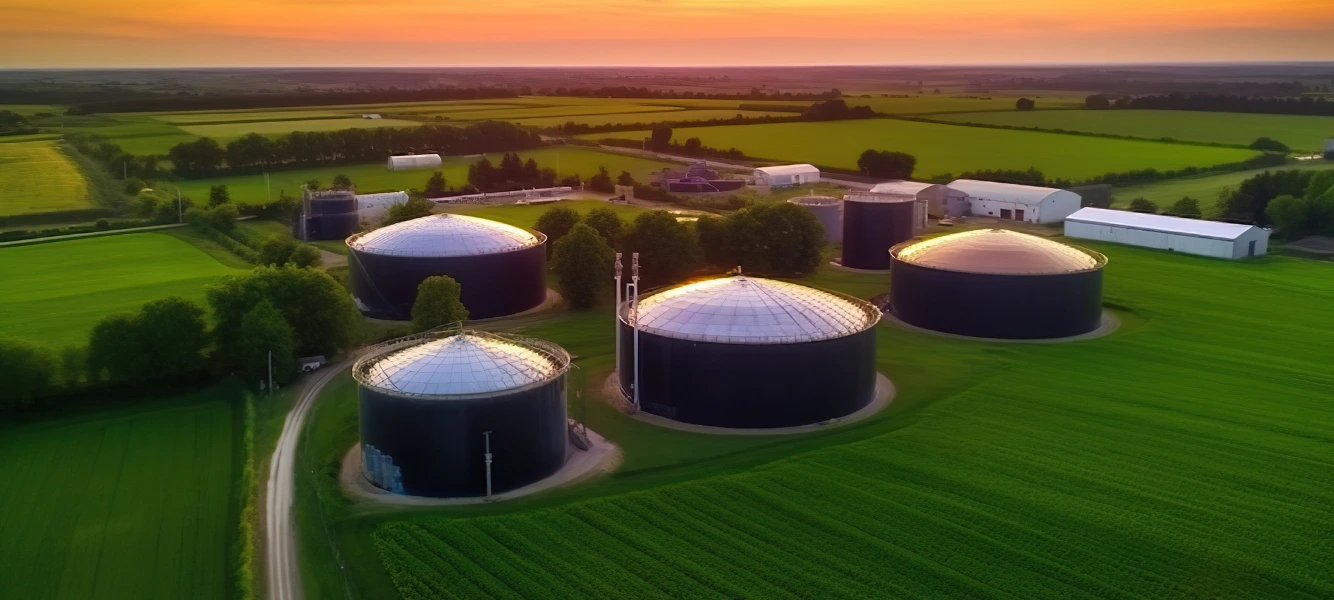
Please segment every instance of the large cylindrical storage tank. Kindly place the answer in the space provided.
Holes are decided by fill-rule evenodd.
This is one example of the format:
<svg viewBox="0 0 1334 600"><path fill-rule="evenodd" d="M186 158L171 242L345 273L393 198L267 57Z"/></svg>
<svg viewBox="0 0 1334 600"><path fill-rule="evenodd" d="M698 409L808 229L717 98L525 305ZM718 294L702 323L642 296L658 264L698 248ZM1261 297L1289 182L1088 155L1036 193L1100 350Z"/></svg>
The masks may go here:
<svg viewBox="0 0 1334 600"><path fill-rule="evenodd" d="M468 331L461 331L391 343L357 362L352 372L358 384L360 428L363 474L373 485L394 493L435 497L476 497L487 495L487 448L490 443L491 493L503 493L554 475L565 463L568 450L568 424L566 400L566 375L571 357L557 345L539 340Z"/></svg>
<svg viewBox="0 0 1334 600"><path fill-rule="evenodd" d="M357 210L357 200L354 191L336 190L311 191L303 189L303 198L306 227L304 240L333 240L344 239L360 230L359 216Z"/></svg>
<svg viewBox="0 0 1334 600"><path fill-rule="evenodd" d="M774 280L738 276L697 282L642 297L638 311L638 364L636 377L634 318L627 303L619 308L620 360L618 374L622 392L633 402L637 382L641 410L688 424L733 428L775 428L814 424L849 415L868 405L875 394L875 330L880 314L874 306L856 298Z"/></svg>
<svg viewBox="0 0 1334 600"><path fill-rule="evenodd" d="M913 238L916 198L911 196L856 196L844 200L842 265L846 267L871 270L883 270L891 268L888 253L891 247Z"/></svg>
<svg viewBox="0 0 1334 600"><path fill-rule="evenodd" d="M825 196L803 196L788 201L806 208L815 214L825 231L827 241L834 243L840 243L843 238L843 199Z"/></svg>
<svg viewBox="0 0 1334 600"><path fill-rule="evenodd" d="M1106 258L1097 252L1014 231L993 229L969 231L898 245L890 253L892 260L890 295L893 313L907 323L932 330L975 337L1010 339L1045 339L1067 337L1090 332L1100 327L1102 279Z"/></svg>
<svg viewBox="0 0 1334 600"><path fill-rule="evenodd" d="M352 294L360 309L370 317L408 321L419 284L429 276L446 275L460 282L462 302L469 312L469 319L483 319L518 313L539 306L546 298L546 236L486 219L454 214L438 214L399 223L347 238Z"/></svg>

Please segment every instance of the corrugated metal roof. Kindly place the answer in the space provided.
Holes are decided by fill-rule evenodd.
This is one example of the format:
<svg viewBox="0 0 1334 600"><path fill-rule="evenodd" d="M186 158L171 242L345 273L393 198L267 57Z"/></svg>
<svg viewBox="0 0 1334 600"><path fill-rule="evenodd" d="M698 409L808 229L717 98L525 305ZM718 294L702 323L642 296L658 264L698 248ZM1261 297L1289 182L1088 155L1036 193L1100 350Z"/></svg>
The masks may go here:
<svg viewBox="0 0 1334 600"><path fill-rule="evenodd" d="M819 174L819 169L809 164L795 164L791 165L783 165L757 168L756 172L762 172L769 175L785 175L807 173L814 172Z"/></svg>
<svg viewBox="0 0 1334 600"><path fill-rule="evenodd" d="M363 385L401 394L432 396L463 396L493 393L532 386L549 380L562 373L563 367L546 354L512 341L469 333L460 333L441 339L436 339L389 352L360 365L357 371L359 382Z"/></svg>
<svg viewBox="0 0 1334 600"><path fill-rule="evenodd" d="M349 238L348 247L362 252L400 256L429 257L447 257L470 256L508 252L540 245L545 239L517 227L482 218L453 214L437 214L394 224Z"/></svg>
<svg viewBox="0 0 1334 600"><path fill-rule="evenodd" d="M642 331L673 338L732 344L771 344L808 342L842 337L866 330L878 321L879 311L866 302L787 282L741 276L736 276L693 283L664 291L640 300L638 325Z"/></svg>
<svg viewBox="0 0 1334 600"><path fill-rule="evenodd" d="M895 257L901 261L924 267L961 272L988 274L1027 275L1058 274L1085 271L1097 268L1105 261L1102 257L1080 249L1036 236L1001 229L988 229L962 232L911 243L893 250Z"/></svg>
<svg viewBox="0 0 1334 600"><path fill-rule="evenodd" d="M901 180L876 184L869 191L873 193L902 194L915 195L926 189L930 188L938 184L925 183Z"/></svg>
<svg viewBox="0 0 1334 600"><path fill-rule="evenodd" d="M442 158L437 154L418 154L416 155L407 155L393 156L389 157L387 165L389 170L405 170L438 167L442 164Z"/></svg>
<svg viewBox="0 0 1334 600"><path fill-rule="evenodd" d="M1137 229L1224 240L1234 240L1256 227L1252 225L1236 224L1117 210L1094 208L1082 208L1069 216L1066 220L1092 224L1127 227Z"/></svg>
<svg viewBox="0 0 1334 600"><path fill-rule="evenodd" d="M990 200L1000 200L1025 204L1038 204L1051 195L1063 190L1053 188L974 180L960 179L951 182L948 186L976 198Z"/></svg>

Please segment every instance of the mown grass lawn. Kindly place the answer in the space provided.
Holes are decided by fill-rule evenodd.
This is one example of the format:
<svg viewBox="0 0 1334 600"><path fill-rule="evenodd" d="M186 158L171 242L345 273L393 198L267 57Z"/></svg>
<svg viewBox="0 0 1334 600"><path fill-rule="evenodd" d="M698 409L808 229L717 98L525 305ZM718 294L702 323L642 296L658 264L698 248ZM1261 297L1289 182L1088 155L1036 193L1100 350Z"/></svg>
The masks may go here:
<svg viewBox="0 0 1334 600"><path fill-rule="evenodd" d="M1334 382L1334 323L1324 317L1334 294L1329 264L1274 256L1245 262L1213 260L1097 243L1109 257L1105 300L1124 320L1118 333L1098 340L1052 345L978 343L910 332L885 323L878 328L879 366L899 387L889 410L862 424L808 436L742 439L658 431L592 402L587 423L625 448L626 466L611 478L541 497L476 508L387 513L338 504L332 534L362 597L755 597L1007 597L1030 598L1182 597L1321 598L1334 594L1321 549L1334 525L1333 506ZM597 382L610 368L609 310L580 315L560 314L522 329L565 345ZM355 436L355 396L350 385L327 395L325 427L343 433L328 451L342 452ZM822 271L807 281L863 295L885 288L884 278ZM366 564L378 554L383 567Z"/></svg>
<svg viewBox="0 0 1334 600"><path fill-rule="evenodd" d="M922 178L979 169L1024 169L1036 167L1049 177L1083 179L1107 173L1149 168L1168 170L1191 166L1207 166L1244 161L1257 153L1247 150L995 129L889 119L873 119L829 122L811 122L684 128L674 130L677 142L698 136L706 146L725 149L736 147L751 156L784 161L805 162L839 168L857 169L856 160L867 149L903 151L917 157L915 176ZM591 139L608 138L640 139L647 132L618 132L580 136Z"/></svg>
<svg viewBox="0 0 1334 600"><path fill-rule="evenodd" d="M61 598L138 599L229 598L227 575L234 451L232 390L224 385L170 401L152 401L147 406L113 409L30 424L0 426L0 531L0 597L32 599Z"/></svg>
<svg viewBox="0 0 1334 600"><path fill-rule="evenodd" d="M25 214L89 208L93 206L89 201L86 181L73 162L59 150L56 141L31 141L15 143L0 143L0 217Z"/></svg>
<svg viewBox="0 0 1334 600"><path fill-rule="evenodd" d="M1232 113L1192 111L1138 110L1062 110L1064 111L993 112L940 115L934 118L946 121L1097 133L1154 139L1171 138L1184 141L1246 145L1261 137L1268 137L1284 143L1296 150L1314 152L1323 150L1325 140L1334 134L1334 117Z"/></svg>
<svg viewBox="0 0 1334 600"><path fill-rule="evenodd" d="M4 282L4 293L0 295L0 337L16 338L51 347L86 343L89 331L103 316L136 311L145 302L175 295L202 302L205 286L223 276L243 271L225 265L189 243L164 233L134 233L21 246L0 249L0 281Z"/></svg>

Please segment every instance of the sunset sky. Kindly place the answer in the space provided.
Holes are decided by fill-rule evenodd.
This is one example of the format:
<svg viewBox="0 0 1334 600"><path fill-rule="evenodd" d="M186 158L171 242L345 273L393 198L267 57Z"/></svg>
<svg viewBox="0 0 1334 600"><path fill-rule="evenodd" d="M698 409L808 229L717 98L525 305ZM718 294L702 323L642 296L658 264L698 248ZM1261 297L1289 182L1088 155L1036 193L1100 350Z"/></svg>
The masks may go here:
<svg viewBox="0 0 1334 600"><path fill-rule="evenodd" d="M520 0L475 2L406 0L349 1L341 0L0 0L0 67L310 65L589 65L830 64L1334 60L1334 0L1128 0L1078 3L1065 0Z"/></svg>

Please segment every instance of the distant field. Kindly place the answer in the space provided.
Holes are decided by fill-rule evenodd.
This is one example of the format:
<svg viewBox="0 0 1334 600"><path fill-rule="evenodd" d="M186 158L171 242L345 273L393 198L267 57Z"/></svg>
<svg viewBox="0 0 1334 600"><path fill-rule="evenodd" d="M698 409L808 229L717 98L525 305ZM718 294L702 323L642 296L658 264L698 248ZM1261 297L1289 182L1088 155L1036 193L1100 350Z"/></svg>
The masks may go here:
<svg viewBox="0 0 1334 600"><path fill-rule="evenodd" d="M0 529L0 597L19 599L75 598L175 600L181 598L218 599L230 597L227 586L229 535L229 505L232 498L233 420L227 393L215 388L172 403L156 403L150 407L120 409L0 429Z"/></svg>
<svg viewBox="0 0 1334 600"><path fill-rule="evenodd" d="M186 125L181 128L188 133L202 137L211 137L224 143L229 140L253 133L269 136L281 135L295 131L332 131L348 129L368 129L388 127L418 127L419 122L393 119L363 119L355 116L354 118L268 121L241 123L227 123L207 125Z"/></svg>
<svg viewBox="0 0 1334 600"><path fill-rule="evenodd" d="M716 110L681 110L662 112L650 112L624 113L590 116L548 117L506 120L520 124L545 127L565 124L567 121L595 126L612 124L645 123L668 121L700 121L718 119L728 119L738 117L753 118L775 116L795 116L796 113L786 112L714 109Z"/></svg>
<svg viewBox="0 0 1334 600"><path fill-rule="evenodd" d="M1334 117L1179 111L1141 110L1067 110L1055 111L966 113L936 116L941 120L964 123L974 123L1110 134L1153 139L1166 138L1187 141L1247 145L1262 136L1279 140L1296 150L1314 152L1323 149L1324 140L1334 135Z"/></svg>
<svg viewBox="0 0 1334 600"><path fill-rule="evenodd" d="M5 248L0 248L0 281L4 282L5 293L0 295L0 337L16 338L52 347L86 343L88 332L105 315L135 311L145 302L175 295L202 302L203 287L224 275L242 272L225 266L189 243L162 233L136 233Z"/></svg>
<svg viewBox="0 0 1334 600"><path fill-rule="evenodd" d="M155 154L165 154L178 143L194 141L198 136L187 132L173 125L159 121L151 117L130 115L116 115L105 122L78 127L70 130L101 135L105 136L128 152L138 155Z"/></svg>
<svg viewBox="0 0 1334 600"><path fill-rule="evenodd" d="M1127 206L1133 198L1142 197L1155 202L1162 209L1186 196L1199 200L1207 217L1217 213L1215 203L1220 193L1225 189L1235 189L1241 182L1265 171L1280 170L1321 170L1334 169L1334 161L1314 161L1270 169L1261 169L1206 176L1174 179L1146 184L1129 186L1117 186L1113 188L1116 206Z"/></svg>
<svg viewBox="0 0 1334 600"><path fill-rule="evenodd" d="M522 206L514 205L487 206L477 205L467 205L447 206L446 212L464 214L493 220L524 228L531 228L542 214L556 207L572 209L581 214L585 214L597 208L609 208L616 212L627 223L648 209L642 207L616 204L600 200L576 200L572 201L563 201L553 204L529 205Z"/></svg>
<svg viewBox="0 0 1334 600"><path fill-rule="evenodd" d="M338 111L311 109L307 110L300 109L296 110L272 110L172 113L154 114L155 119L176 125L188 125L205 123L244 122L290 120L305 120L331 118L340 118L357 115L352 111Z"/></svg>
<svg viewBox="0 0 1334 600"><path fill-rule="evenodd" d="M866 149L895 150L911 153L918 158L915 176L924 177L976 169L1017 169L1038 168L1048 176L1076 179L1142 168L1166 170L1190 166L1204 166L1242 161L1256 154L1245 150L992 129L887 119L811 123L807 122L689 128L674 131L677 141L699 136L705 145L725 149L735 146L750 156L855 169L858 156ZM612 137L633 139L646 136L648 132L621 132L613 134L590 134L582 137L593 139Z"/></svg>
<svg viewBox="0 0 1334 600"><path fill-rule="evenodd" d="M290 195L297 195L301 184L313 178L327 185L338 173L348 176L356 186L359 193L404 190L411 188L423 189L431 174L431 170L388 171L383 163L282 171L269 174L272 198L276 199L283 189ZM647 181L650 174L670 164L655 161L606 153L575 146L548 148L519 153L523 159L534 158L542 168L556 168L558 154L560 175L578 174L586 178L596 173L598 165L605 165L614 177L622 170L630 170L638 180ZM233 201L243 203L263 203L266 197L266 186L262 175L246 175L209 179L186 180L175 182L184 194L196 199L206 198L210 185L227 184ZM466 184L468 166L481 159L477 157L457 157L445 157L441 170L449 185L457 187ZM503 153L490 155L492 163L498 163Z"/></svg>
<svg viewBox="0 0 1334 600"><path fill-rule="evenodd" d="M962 95L934 94L926 94L906 98L882 97L862 98L858 97L845 99L850 106L867 105L882 113L907 115L975 111L1014 111L1017 100L1022 96L1016 95L969 94ZM1037 109L1068 108L1083 105L1085 96L1035 94L1026 97L1035 101Z"/></svg>
<svg viewBox="0 0 1334 600"><path fill-rule="evenodd" d="M15 143L0 143L0 216L5 216L86 208L93 207L89 201L86 181L75 165L58 149L56 141L36 141Z"/></svg>
<svg viewBox="0 0 1334 600"><path fill-rule="evenodd" d="M65 111L65 106L47 105L19 104L0 104L0 110L7 110L23 116L31 116L40 113L60 114Z"/></svg>

